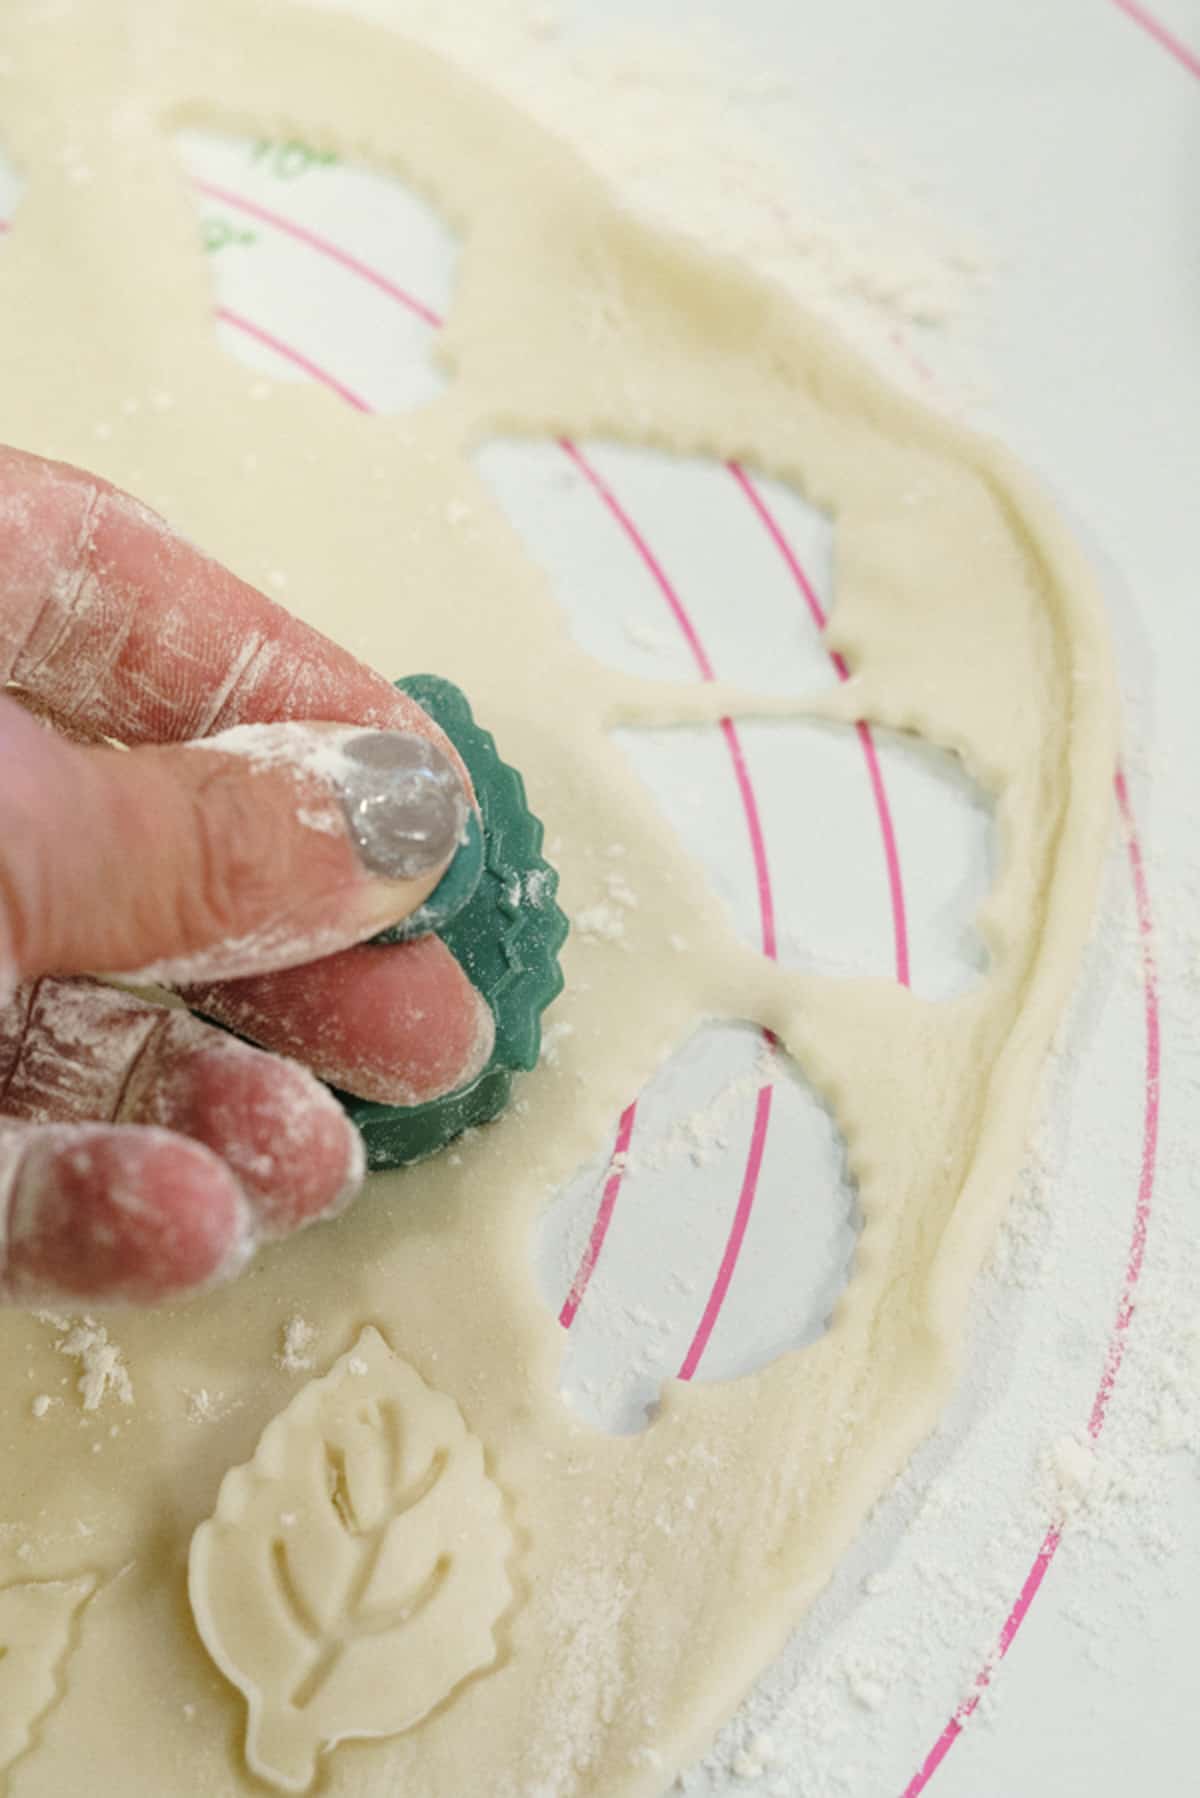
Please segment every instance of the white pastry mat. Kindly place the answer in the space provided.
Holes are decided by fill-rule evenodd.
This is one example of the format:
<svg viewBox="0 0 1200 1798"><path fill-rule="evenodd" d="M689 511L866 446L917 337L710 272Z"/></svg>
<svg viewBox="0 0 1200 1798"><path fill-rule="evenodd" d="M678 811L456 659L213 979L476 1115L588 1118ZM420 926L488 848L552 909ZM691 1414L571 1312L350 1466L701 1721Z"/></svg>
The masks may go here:
<svg viewBox="0 0 1200 1798"><path fill-rule="evenodd" d="M942 1430L878 1512L796 1642L689 1790L867 1798L1117 1795L1136 1776L1148 1790L1183 1790L1183 1704L1195 1691L1200 1544L1185 1524L1186 1463L1162 1421L1170 1349L1159 1312L1140 1363L1136 1346L1171 1209L1166 1159L1155 1186L1164 962L1148 953L1158 883L1131 820L1146 807L1145 763L1133 756L1098 940L1052 1086L1039 1159L981 1291L969 1373ZM923 0L894 28L866 5L821 15L822 62L861 53L878 26L916 84L879 127L927 152L929 107L941 103L943 142L977 169L946 171L965 212L975 178L998 252L1011 258L978 337L991 366L1003 429L1123 554L1113 609L1136 700L1146 681L1145 632L1182 628L1170 553L1141 563L1164 480L1153 437L1188 387L1200 418L1196 321L1177 297L1171 231L1198 217L1200 73L1200 11L1192 0L1161 6L1158 34L1109 0L1061 0L1047 21L984 10L1002 35L1000 58L979 24L941 39L957 9ZM538 1255L543 1290L564 1324L564 1386L583 1414L608 1429L640 1428L662 1378L729 1378L818 1333L853 1255L853 1207L832 1122L802 1084L777 1067L757 1031L719 1028L696 1037L614 1124L613 1149L549 1208ZM971 912L988 885L989 814L948 759L854 732L728 724L720 732L627 734L627 750L752 943L798 967L899 978L930 999L945 999L978 976ZM830 528L787 490L736 466L664 461L634 449L590 443L490 445L478 466L591 651L644 676L808 688L841 678L818 633L830 600ZM454 282L454 241L425 204L381 177L327 163L302 146L186 136L179 141L211 252L219 332L231 353L275 378L316 380L363 413L403 411L432 398L442 382L430 351ZM1082 207L1096 231L1086 305L1058 290L1043 325L1036 307L1067 266L1052 244L1052 208L994 174L1010 112L1029 141L1013 158L1056 191L1070 232ZM1109 388L1114 311L1159 316L1164 341L1141 353L1141 379L1176 378L1145 400L1136 468L1112 437L1129 413ZM1126 111L1121 140L1140 157L1137 275L1124 271L1121 206L1111 220L1081 182L1114 118L1101 99ZM576 923L617 937L637 894L637 870L613 844L607 903ZM983 96L977 133L915 50L921 42L978 75ZM773 57L801 62L802 26L764 0L747 11ZM1157 194L1187 105L1193 112L1189 210ZM1096 514L1120 494L1118 529ZM269 585L287 603L284 559ZM1006 1660L998 1706L990 1676ZM1057 407L1050 378L1073 396Z"/></svg>

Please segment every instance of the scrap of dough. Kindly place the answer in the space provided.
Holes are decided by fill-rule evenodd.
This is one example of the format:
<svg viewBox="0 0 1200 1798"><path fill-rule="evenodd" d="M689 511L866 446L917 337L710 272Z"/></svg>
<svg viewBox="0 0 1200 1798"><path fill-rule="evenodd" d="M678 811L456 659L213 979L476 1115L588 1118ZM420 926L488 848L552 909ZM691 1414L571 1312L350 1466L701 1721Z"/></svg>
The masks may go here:
<svg viewBox="0 0 1200 1798"><path fill-rule="evenodd" d="M582 874L605 843L623 841L641 900L618 943L575 940L558 1017L588 1053L585 1087L565 1054L526 1083L523 1110L414 1174L382 1178L342 1220L274 1248L239 1285L169 1315L122 1317L121 1340L136 1396L112 1450L64 1413L35 1423L27 1400L54 1372L21 1317L0 1318L0 1515L48 1545L88 1523L94 1565L132 1568L84 1628L54 1727L13 1775L13 1798L62 1798L86 1759L89 1793L175 1792L184 1766L197 1793L259 1790L240 1758L242 1698L212 1667L181 1598L183 1545L296 1387L273 1359L288 1317L312 1318L330 1354L347 1350L370 1323L461 1412L512 1508L521 1572L504 1655L406 1733L333 1751L323 1763L329 1798L651 1798L709 1739L823 1583L871 1504L933 1421L955 1377L969 1287L1011 1187L1037 1075L1088 931L1108 817L1116 716L1102 610L1083 560L1040 493L1006 455L892 390L777 291L624 215L569 150L436 58L361 24L264 4L11 4L0 26L0 112L28 186L0 259L0 379L6 436L28 448L101 468L250 580L265 581L280 543L291 548L290 604L386 670L424 666L452 671L523 771L559 854L567 910L593 902ZM837 521L836 638L856 677L832 695L795 699L795 714L867 718L949 746L995 797L1003 859L982 920L992 967L975 991L939 1007L884 981L838 981L785 973L744 949L609 738L613 720L726 707L724 692L664 688L661 704L577 650L553 597L474 471L473 451L495 434L639 438L671 453L731 458L788 482ZM703 1018L744 1018L772 1029L836 1111L865 1220L855 1274L824 1339L734 1383L668 1387L655 1425L632 1439L598 1437L569 1413L557 1393L562 1334L531 1282L529 1242L542 1201L596 1151L629 1095ZM439 348L451 376L444 395L411 416L365 420L319 389L251 380L218 346L191 204L162 133L182 121L296 134L396 172L436 198L463 237L457 287ZM184 1394L201 1386L224 1395L218 1420L192 1422ZM669 952L686 901L690 955ZM3 1538L0 1584L18 1576ZM466 503L472 531L447 523Z"/></svg>
<svg viewBox="0 0 1200 1798"><path fill-rule="evenodd" d="M28 1750L43 1719L62 1695L65 1666L70 1657L73 1627L78 1613L95 1588L95 1579L87 1575L69 1580L48 1580L0 1586L0 1783L8 1769Z"/></svg>

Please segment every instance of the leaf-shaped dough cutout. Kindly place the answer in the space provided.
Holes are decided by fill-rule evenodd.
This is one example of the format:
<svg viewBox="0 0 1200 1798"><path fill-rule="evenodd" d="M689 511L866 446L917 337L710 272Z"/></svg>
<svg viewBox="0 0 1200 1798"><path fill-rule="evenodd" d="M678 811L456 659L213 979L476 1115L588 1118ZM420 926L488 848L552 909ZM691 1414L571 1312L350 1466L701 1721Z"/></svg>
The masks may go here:
<svg viewBox="0 0 1200 1798"><path fill-rule="evenodd" d="M371 1327L326 1376L310 1383L264 1431L252 1462L225 1475L213 1517L198 1528L190 1549L189 1590L196 1626L212 1658L248 1700L247 1760L253 1772L285 1791L303 1792L316 1776L318 1757L344 1739L389 1737L412 1727L467 1677L496 1660L494 1626L513 1596L506 1567L512 1541L500 1492L485 1470L483 1451L450 1398L429 1388Z"/></svg>
<svg viewBox="0 0 1200 1798"><path fill-rule="evenodd" d="M22 1583L0 1588L0 1777L30 1745L37 1725L62 1695L62 1671L71 1650L75 1617L95 1588L96 1580L87 1575L75 1579Z"/></svg>

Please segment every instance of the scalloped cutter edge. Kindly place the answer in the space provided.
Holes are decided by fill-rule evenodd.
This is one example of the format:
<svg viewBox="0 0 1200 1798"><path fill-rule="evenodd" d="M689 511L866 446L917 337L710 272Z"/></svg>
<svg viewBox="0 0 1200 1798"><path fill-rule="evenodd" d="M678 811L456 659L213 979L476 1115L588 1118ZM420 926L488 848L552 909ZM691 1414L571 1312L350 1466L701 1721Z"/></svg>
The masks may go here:
<svg viewBox="0 0 1200 1798"><path fill-rule="evenodd" d="M556 902L558 871L542 856L543 824L528 808L522 775L498 755L493 736L476 722L466 697L451 682L434 675L414 675L394 683L428 712L454 743L470 773L478 801L483 830L470 831L438 888L398 940L404 940L433 926L490 1005L496 1024L496 1042L490 1062L470 1085L419 1106L388 1106L340 1092L336 1095L363 1137L370 1171L392 1169L430 1157L467 1130L495 1119L509 1102L515 1072L533 1070L540 1055L542 1013L564 986L558 956L569 930L568 919Z"/></svg>

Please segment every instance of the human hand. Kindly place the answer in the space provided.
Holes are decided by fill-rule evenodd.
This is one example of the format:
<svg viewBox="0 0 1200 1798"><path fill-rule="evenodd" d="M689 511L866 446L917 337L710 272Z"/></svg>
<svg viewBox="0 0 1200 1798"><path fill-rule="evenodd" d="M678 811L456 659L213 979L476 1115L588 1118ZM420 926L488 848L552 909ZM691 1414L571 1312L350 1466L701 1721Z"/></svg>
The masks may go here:
<svg viewBox="0 0 1200 1798"><path fill-rule="evenodd" d="M426 899L452 857L467 813L466 775L454 749L425 713L386 681L182 540L137 501L82 471L0 447L0 689L0 834L0 1302L165 1301L236 1273L259 1243L339 1210L362 1183L362 1143L337 1102L308 1069L365 1098L416 1104L466 1084L491 1056L492 1014L436 936L382 948L364 942ZM264 1045L258 1050L193 1016L84 977L92 972L169 983L207 1015Z"/></svg>

